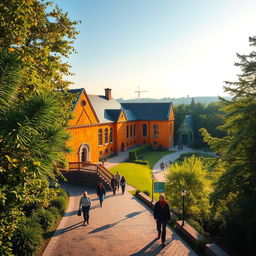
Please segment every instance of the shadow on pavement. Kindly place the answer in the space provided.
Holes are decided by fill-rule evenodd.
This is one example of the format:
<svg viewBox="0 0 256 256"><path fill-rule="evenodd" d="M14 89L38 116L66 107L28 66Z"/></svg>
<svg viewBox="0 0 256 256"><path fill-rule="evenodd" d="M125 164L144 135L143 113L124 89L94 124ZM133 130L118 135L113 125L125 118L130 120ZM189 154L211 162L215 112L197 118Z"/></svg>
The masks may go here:
<svg viewBox="0 0 256 256"><path fill-rule="evenodd" d="M88 234L95 233L111 228L121 222L130 218L132 218L146 211L147 210L142 210L144 211L134 212L129 214L125 216L125 218L121 220L114 222L115 223L105 225L101 227L95 229L88 233Z"/></svg>
<svg viewBox="0 0 256 256"><path fill-rule="evenodd" d="M77 228L81 226L83 226L83 221L79 222L75 224L68 227L56 230L55 234L52 236L58 236L63 233L70 231Z"/></svg>
<svg viewBox="0 0 256 256"><path fill-rule="evenodd" d="M133 256L153 256L158 254L163 248L163 247L158 244L155 244L155 243L158 239L156 238L153 240L143 248L139 251L133 254L130 255Z"/></svg>

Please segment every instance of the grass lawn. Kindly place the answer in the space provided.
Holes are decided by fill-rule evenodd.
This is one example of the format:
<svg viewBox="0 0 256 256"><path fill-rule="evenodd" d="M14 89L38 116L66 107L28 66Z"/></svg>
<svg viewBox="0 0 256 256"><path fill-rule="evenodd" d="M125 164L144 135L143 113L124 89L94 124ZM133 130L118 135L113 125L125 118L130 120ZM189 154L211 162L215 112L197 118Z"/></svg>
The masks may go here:
<svg viewBox="0 0 256 256"><path fill-rule="evenodd" d="M169 151L165 150L167 151L152 151L144 154L143 157L144 160L148 161L149 168L152 169L153 169L154 166L157 161L158 161L164 156L168 154L170 154L174 152L175 151Z"/></svg>
<svg viewBox="0 0 256 256"><path fill-rule="evenodd" d="M119 175L125 176L127 183L142 191L148 191L151 196L152 182L151 178L152 176L152 171L147 166L139 164L134 163L124 162L110 169L110 170L114 175L117 171L121 174Z"/></svg>

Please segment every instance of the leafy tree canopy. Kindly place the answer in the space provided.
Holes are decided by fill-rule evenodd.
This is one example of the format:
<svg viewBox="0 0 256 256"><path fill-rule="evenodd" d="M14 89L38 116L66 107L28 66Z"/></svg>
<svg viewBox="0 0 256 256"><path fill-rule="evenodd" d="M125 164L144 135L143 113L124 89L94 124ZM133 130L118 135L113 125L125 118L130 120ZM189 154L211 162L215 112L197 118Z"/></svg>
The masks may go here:
<svg viewBox="0 0 256 256"><path fill-rule="evenodd" d="M73 43L78 33L75 28L78 22L70 20L67 13L63 13L62 10L51 2L40 0L2 0L0 3L0 50L8 49L16 53L23 65L23 74L22 82L20 86L20 91L22 95L35 91L46 89L66 89L70 83L62 77L70 75L70 65L62 59L68 57L74 50Z"/></svg>

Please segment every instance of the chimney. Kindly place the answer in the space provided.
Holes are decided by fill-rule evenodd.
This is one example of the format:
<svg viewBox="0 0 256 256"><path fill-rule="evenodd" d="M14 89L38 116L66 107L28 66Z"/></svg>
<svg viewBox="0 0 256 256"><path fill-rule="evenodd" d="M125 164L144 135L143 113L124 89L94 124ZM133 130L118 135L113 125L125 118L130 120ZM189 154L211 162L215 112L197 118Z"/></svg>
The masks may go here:
<svg viewBox="0 0 256 256"><path fill-rule="evenodd" d="M105 88L105 96L107 100L111 100L112 99L111 94L111 90L113 90L109 88Z"/></svg>

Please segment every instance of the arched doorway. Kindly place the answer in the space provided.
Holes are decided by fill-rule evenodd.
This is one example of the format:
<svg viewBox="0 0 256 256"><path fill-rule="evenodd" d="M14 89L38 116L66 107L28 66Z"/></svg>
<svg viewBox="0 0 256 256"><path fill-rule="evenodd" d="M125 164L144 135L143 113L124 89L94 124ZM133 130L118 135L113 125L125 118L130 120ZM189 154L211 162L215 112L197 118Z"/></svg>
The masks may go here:
<svg viewBox="0 0 256 256"><path fill-rule="evenodd" d="M79 162L89 162L90 160L90 148L88 144L86 143L84 143L80 146L79 151Z"/></svg>

